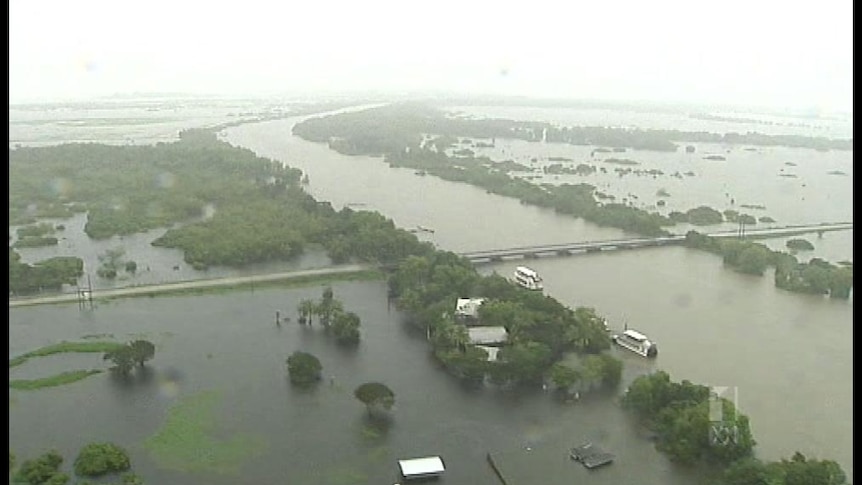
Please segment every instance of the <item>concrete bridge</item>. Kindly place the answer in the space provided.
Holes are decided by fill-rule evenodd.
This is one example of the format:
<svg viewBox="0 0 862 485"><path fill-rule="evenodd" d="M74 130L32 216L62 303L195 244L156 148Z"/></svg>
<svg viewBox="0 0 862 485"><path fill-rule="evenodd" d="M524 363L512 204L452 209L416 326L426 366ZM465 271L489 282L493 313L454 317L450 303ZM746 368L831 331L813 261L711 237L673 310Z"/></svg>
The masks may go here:
<svg viewBox="0 0 862 485"><path fill-rule="evenodd" d="M459 254L476 264L504 261L504 259L535 258L546 256L567 256L577 254L584 254L610 250L666 246L683 244L686 235L669 235L671 236L634 238L594 241L584 241L568 243L541 245L467 252ZM748 228L710 233L705 234L715 238L728 238L759 239L776 238L813 233L823 234L823 232L848 230L853 230L853 222L841 222L839 223L824 223L816 225L791 225L779 227L761 228Z"/></svg>

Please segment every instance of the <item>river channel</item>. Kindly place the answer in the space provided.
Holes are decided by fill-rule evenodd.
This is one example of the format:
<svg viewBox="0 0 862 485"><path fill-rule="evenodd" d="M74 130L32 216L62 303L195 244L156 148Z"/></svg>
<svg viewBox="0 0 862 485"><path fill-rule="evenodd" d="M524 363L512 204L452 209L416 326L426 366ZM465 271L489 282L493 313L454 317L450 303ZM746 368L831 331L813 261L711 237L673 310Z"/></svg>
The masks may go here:
<svg viewBox="0 0 862 485"><path fill-rule="evenodd" d="M675 379L735 388L739 406L751 419L760 457L774 460L798 450L814 456L833 457L852 476L852 303L790 293L775 288L770 273L760 278L741 275L723 268L720 257L682 248L663 248L564 258L542 259L529 263L545 277L547 293L570 306L591 306L606 316L619 329L626 324L658 340L662 353L653 365L626 356L627 365L645 370L664 369ZM345 157L320 144L310 143L291 135L292 119L236 127L227 132L227 140L306 171L310 178L309 191L320 200L331 201L336 208L349 204L386 214L403 227L428 227L435 233L419 233L442 249L461 251L620 237L623 231L599 227L475 188L415 174L411 169L390 168L377 157ZM816 204L817 219L793 219L793 223L852 220L852 185L845 178L823 175L808 182L823 192ZM760 164L772 164L778 170L789 154L805 171L824 173L837 166L852 171L852 152L818 154L812 150L775 148L779 157L760 159ZM796 207L807 204L789 195L780 177L776 183L761 184L760 200L775 201L775 219L790 218ZM831 247L829 260L852 259L852 231L811 238L815 245ZM721 194L736 183L747 192L757 190L743 167L738 166L716 176L711 192ZM496 271L508 276L519 262L509 262L483 267L482 272ZM680 191L695 206L709 180L701 176L693 195ZM640 160L641 153L626 155Z"/></svg>

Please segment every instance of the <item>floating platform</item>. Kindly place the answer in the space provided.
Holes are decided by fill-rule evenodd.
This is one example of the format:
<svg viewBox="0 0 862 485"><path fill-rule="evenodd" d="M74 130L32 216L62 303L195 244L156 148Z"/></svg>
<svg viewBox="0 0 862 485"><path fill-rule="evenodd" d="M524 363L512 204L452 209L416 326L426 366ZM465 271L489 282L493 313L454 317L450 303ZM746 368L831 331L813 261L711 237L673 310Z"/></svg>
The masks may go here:
<svg viewBox="0 0 862 485"><path fill-rule="evenodd" d="M592 443L587 443L571 449L570 454L571 458L582 463L586 468L591 469L609 464L614 461L615 455L605 451Z"/></svg>

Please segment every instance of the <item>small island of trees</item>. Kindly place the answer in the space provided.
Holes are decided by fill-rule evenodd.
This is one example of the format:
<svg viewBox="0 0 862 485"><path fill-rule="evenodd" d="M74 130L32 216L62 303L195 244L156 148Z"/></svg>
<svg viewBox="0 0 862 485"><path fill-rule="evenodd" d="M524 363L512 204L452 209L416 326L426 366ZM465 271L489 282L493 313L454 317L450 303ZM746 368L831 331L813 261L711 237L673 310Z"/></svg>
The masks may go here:
<svg viewBox="0 0 862 485"><path fill-rule="evenodd" d="M656 434L656 448L675 462L689 465L702 464L719 468L721 474L717 483L723 485L847 485L846 475L838 464L831 460L810 459L798 452L789 460L765 463L754 457L755 440L751 431L748 417L738 411L731 401L718 395L706 386L694 384L688 381L673 382L665 371L659 371L636 378L622 398L622 406L633 413Z"/></svg>
<svg viewBox="0 0 862 485"><path fill-rule="evenodd" d="M814 249L814 245L809 241L805 239L797 238L787 240L786 245L787 248L796 251L808 251Z"/></svg>

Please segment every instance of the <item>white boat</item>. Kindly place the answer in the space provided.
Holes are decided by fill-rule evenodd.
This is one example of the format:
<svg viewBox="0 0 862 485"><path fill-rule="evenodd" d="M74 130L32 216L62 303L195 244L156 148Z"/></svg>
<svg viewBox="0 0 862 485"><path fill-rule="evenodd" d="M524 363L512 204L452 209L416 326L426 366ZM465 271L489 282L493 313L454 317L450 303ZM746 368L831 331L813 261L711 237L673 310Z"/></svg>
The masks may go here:
<svg viewBox="0 0 862 485"><path fill-rule="evenodd" d="M536 271L524 266L520 266L515 269L514 278L515 283L524 288L531 290L543 290L543 281Z"/></svg>
<svg viewBox="0 0 862 485"><path fill-rule="evenodd" d="M639 355L652 358L657 356L658 350L656 343L649 340L648 337L634 330L626 330L622 333L613 335L611 338L614 343Z"/></svg>

